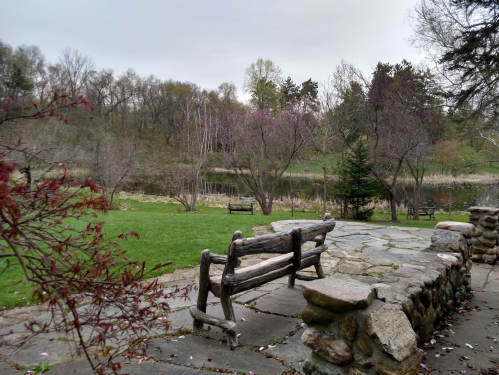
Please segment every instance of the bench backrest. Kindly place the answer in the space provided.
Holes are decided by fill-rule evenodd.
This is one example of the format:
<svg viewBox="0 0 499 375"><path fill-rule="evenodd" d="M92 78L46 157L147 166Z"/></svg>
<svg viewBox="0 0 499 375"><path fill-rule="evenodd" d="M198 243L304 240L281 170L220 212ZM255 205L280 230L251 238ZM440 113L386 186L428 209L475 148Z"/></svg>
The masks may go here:
<svg viewBox="0 0 499 375"><path fill-rule="evenodd" d="M294 251L293 248L294 244L292 232L280 232L276 233L253 238L237 239L231 243L233 250L233 254L238 257L256 254L286 254ZM334 220L328 219L328 220L318 224L311 225L301 229L301 236L299 246L306 242L311 241L321 244L324 242L326 234L334 229L336 223Z"/></svg>
<svg viewBox="0 0 499 375"><path fill-rule="evenodd" d="M327 233L334 229L336 222L332 219L330 214L326 214L322 223L312 225L301 229L295 228L289 232L280 232L253 238L242 238L242 233L238 231L234 233L228 252L227 261L222 277L223 282L228 285L235 286L243 282L248 282L250 278L258 277L270 272L273 272L280 268L280 272L275 274L276 278L281 276L282 272L287 273L300 269L302 255L301 252L301 247L303 243L310 241L316 242L316 248L321 247L321 252ZM271 264L266 267L265 262L251 267L245 272L241 269L242 274L238 276L232 276L235 272L235 268L239 257L256 254L286 254L293 253L290 265L288 260L283 259L281 265ZM268 278L266 278L257 283L260 284ZM284 268L288 268L287 272Z"/></svg>

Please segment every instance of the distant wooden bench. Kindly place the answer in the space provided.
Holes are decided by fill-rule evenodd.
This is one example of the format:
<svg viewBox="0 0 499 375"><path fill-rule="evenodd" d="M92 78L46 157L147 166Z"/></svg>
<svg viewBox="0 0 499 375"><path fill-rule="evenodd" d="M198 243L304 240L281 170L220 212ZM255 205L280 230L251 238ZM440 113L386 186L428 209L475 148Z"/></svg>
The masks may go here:
<svg viewBox="0 0 499 375"><path fill-rule="evenodd" d="M237 347L237 326L231 299L232 295L257 287L289 274L288 285L291 289L295 284L295 279L304 280L311 280L325 277L320 261L321 255L328 247L324 242L327 234L333 230L336 223L330 214L326 214L322 223L312 225L302 228L295 228L291 231L271 234L253 238L243 238L242 232L236 231L229 246L227 257L221 255L211 254L209 250L204 250L201 254L198 301L196 307L191 307L190 312L194 320L194 330L201 330L204 323L220 327L226 331L229 346L233 348ZM220 299L225 318L223 319L206 314L207 299L209 290ZM256 254L284 254L241 269L235 269L240 263L240 257ZM222 276L210 276L210 263L225 264ZM313 265L318 277L300 275L296 272ZM302 252L301 246L308 241L316 242L316 248Z"/></svg>
<svg viewBox="0 0 499 375"><path fill-rule="evenodd" d="M235 204L229 203L228 206L228 213L231 214L233 210L234 211L242 211L251 212L252 216L254 212L253 206L253 204L252 202L249 206L247 205L239 204Z"/></svg>
<svg viewBox="0 0 499 375"><path fill-rule="evenodd" d="M435 217L434 212L435 214L436 207L419 207L419 208L418 212L419 216L429 216L429 218L435 220ZM411 218L414 214L414 209L411 207L408 208L407 217L408 219L412 219Z"/></svg>

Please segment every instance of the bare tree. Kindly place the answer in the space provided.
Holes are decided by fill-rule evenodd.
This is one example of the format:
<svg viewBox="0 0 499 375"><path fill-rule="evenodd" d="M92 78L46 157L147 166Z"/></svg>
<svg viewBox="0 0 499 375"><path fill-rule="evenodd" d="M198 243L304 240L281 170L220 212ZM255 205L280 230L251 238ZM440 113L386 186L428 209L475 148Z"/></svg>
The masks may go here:
<svg viewBox="0 0 499 375"><path fill-rule="evenodd" d="M66 47L61 52L58 67L60 70L60 77L61 81L60 83L67 91L72 98L77 98L78 96L86 94L85 90L88 83L95 68L93 60L88 56L83 55L77 50Z"/></svg>
<svg viewBox="0 0 499 375"><path fill-rule="evenodd" d="M140 169L139 164L139 156L143 151L139 142L131 138L119 137L113 137L107 134L102 134L95 139L95 151L90 156L90 167L92 174L105 188L105 195L112 202L116 191L126 183L136 178Z"/></svg>

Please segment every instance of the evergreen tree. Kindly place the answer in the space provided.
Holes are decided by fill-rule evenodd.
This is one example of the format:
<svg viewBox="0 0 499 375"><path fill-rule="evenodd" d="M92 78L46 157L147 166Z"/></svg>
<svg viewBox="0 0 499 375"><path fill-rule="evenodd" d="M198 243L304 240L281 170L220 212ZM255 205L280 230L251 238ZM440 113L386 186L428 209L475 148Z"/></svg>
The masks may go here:
<svg viewBox="0 0 499 375"><path fill-rule="evenodd" d="M369 148L364 142L360 141L355 144L351 152L348 156L341 170L341 178L337 188L345 202L354 219L361 220L368 220L373 214L373 209L365 207L379 194L379 184L375 177L371 175L372 166L369 162Z"/></svg>
<svg viewBox="0 0 499 375"><path fill-rule="evenodd" d="M21 68L14 64L13 69L8 81L5 82L5 86L9 89L11 98L16 100L19 96L19 95L28 91L32 90L34 86L32 82L29 81L22 72Z"/></svg>

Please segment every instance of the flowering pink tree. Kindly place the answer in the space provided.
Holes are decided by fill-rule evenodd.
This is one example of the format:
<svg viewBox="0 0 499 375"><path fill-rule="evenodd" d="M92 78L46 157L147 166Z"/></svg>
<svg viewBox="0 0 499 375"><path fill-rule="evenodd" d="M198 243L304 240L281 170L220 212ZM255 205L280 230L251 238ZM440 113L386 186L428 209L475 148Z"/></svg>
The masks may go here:
<svg viewBox="0 0 499 375"><path fill-rule="evenodd" d="M274 115L265 109L251 109L244 115L235 116L231 118L239 120L233 122L233 127L230 131L230 138L228 142L231 146L230 150L225 157L226 163L239 177L245 186L258 202L265 216L271 214L276 189L283 174L300 150L310 138L315 126L315 117L307 110L307 106L299 102L289 103L279 114Z"/></svg>

